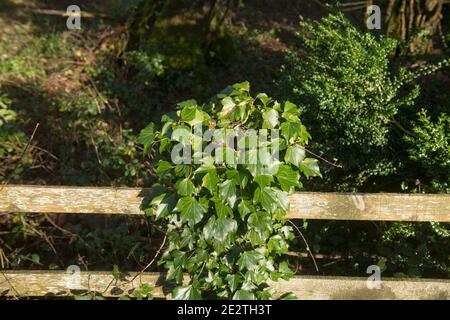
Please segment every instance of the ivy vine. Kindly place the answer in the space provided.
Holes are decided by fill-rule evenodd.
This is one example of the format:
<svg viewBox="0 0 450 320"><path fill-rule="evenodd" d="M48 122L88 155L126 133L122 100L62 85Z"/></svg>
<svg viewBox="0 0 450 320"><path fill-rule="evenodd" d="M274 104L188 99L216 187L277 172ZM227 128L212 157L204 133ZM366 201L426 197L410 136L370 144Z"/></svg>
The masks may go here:
<svg viewBox="0 0 450 320"><path fill-rule="evenodd" d="M167 244L159 264L167 270L167 280L174 280L177 285L172 294L173 299L253 299L290 298L293 294L276 292L269 284L280 279L289 280L294 274L282 256L288 251L290 241L294 238L292 227L288 224L285 216L289 209L289 195L302 187L301 174L307 178L320 175L317 159L307 157L305 146L311 137L299 118L299 109L290 102L279 103L263 93L251 97L249 82L233 84L204 105L192 100L179 103L177 112L163 116L161 128L156 132L153 122L141 132L140 141L144 146L144 150L155 162L156 181L152 186L153 196L145 213L164 224L167 229ZM278 148L278 158L262 153L256 157L256 161L238 162L238 150L223 144L230 129L249 130L275 130L280 134L270 141L258 142L259 151L263 147L271 152ZM192 157L201 160L181 163L172 159L176 145L184 147L192 146ZM208 130L214 130L214 142L220 142L213 155L207 153L208 139L204 139L204 133ZM251 148L244 149L243 154L250 159L255 151ZM234 138L239 146L248 136ZM219 155L227 155L226 161L217 161Z"/></svg>

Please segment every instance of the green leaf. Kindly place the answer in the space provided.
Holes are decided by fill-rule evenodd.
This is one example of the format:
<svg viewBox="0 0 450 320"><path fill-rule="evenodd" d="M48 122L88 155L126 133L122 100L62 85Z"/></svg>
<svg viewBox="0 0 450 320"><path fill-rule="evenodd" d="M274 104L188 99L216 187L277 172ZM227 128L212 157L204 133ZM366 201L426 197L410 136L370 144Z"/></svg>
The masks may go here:
<svg viewBox="0 0 450 320"><path fill-rule="evenodd" d="M318 160L313 158L305 158L301 163L299 167L302 172L304 173L307 178L315 176L318 176L322 177L319 167L318 162Z"/></svg>
<svg viewBox="0 0 450 320"><path fill-rule="evenodd" d="M178 106L183 109L184 108L189 108L196 107L197 105L197 104L196 100L192 99L188 100L186 100L182 102L178 103L177 102L177 107Z"/></svg>
<svg viewBox="0 0 450 320"><path fill-rule="evenodd" d="M187 178L180 180L176 182L177 190L178 194L182 196L191 196L194 191L195 187L191 180Z"/></svg>
<svg viewBox="0 0 450 320"><path fill-rule="evenodd" d="M311 136L304 125L301 125L301 127L299 135L301 143L306 144L308 144L309 139L311 139Z"/></svg>
<svg viewBox="0 0 450 320"><path fill-rule="evenodd" d="M260 202L264 209L271 213L273 213L279 208L286 212L289 207L289 201L287 193L270 187L266 187L262 190L258 188L255 192L254 199L258 202Z"/></svg>
<svg viewBox="0 0 450 320"><path fill-rule="evenodd" d="M154 124L150 123L148 126L141 130L141 131L137 140L137 142L143 145L144 147L144 154L147 154L151 145L153 144L155 136Z"/></svg>
<svg viewBox="0 0 450 320"><path fill-rule="evenodd" d="M305 149L298 145L291 145L293 146L289 146L286 152L285 159L286 162L294 165L299 168L301 162L305 159L306 154Z"/></svg>
<svg viewBox="0 0 450 320"><path fill-rule="evenodd" d="M262 113L262 116L264 121L263 126L263 130L264 128L268 129L272 129L275 128L278 124L279 123L278 118L278 113L277 111L273 109L270 109Z"/></svg>
<svg viewBox="0 0 450 320"><path fill-rule="evenodd" d="M288 280L292 278L294 276L294 272L290 269L287 262L285 261L284 261L279 264L279 271L282 275L282 277L284 280Z"/></svg>
<svg viewBox="0 0 450 320"><path fill-rule="evenodd" d="M181 220L183 222L187 222L191 227L198 223L202 220L203 216L207 211L207 206L199 202L195 198L189 197L182 197L178 202L175 209L180 212Z"/></svg>
<svg viewBox="0 0 450 320"><path fill-rule="evenodd" d="M259 185L260 188L263 188L269 185L270 185L270 183L274 181L274 180L273 176L265 175L259 175L254 178L255 182Z"/></svg>
<svg viewBox="0 0 450 320"><path fill-rule="evenodd" d="M247 81L245 81L245 82L233 84L232 87L236 89L238 89L244 92L249 92L250 88L250 83Z"/></svg>
<svg viewBox="0 0 450 320"><path fill-rule="evenodd" d="M299 109L296 105L289 101L286 101L284 104L284 113L288 114L286 113L292 114L298 116L300 114L300 110Z"/></svg>
<svg viewBox="0 0 450 320"><path fill-rule="evenodd" d="M208 221L203 230L204 235L206 240L213 238L220 242L224 241L230 233L236 232L237 228L237 222L228 218L220 218L216 219L213 215Z"/></svg>
<svg viewBox="0 0 450 320"><path fill-rule="evenodd" d="M298 172L294 171L290 166L286 165L281 165L283 166L280 166L277 174L276 177L281 186L282 190L287 192L291 192L293 188L299 186L299 180L300 176Z"/></svg>
<svg viewBox="0 0 450 320"><path fill-rule="evenodd" d="M197 110L196 104L191 106L188 106L183 108L181 111L180 115L181 119L187 122L191 121L195 118Z"/></svg>
<svg viewBox="0 0 450 320"><path fill-rule="evenodd" d="M209 118L206 113L198 109L197 105L189 105L191 106L187 106L181 110L180 115L181 119L188 123L191 126L193 126L201 123Z"/></svg>
<svg viewBox="0 0 450 320"><path fill-rule="evenodd" d="M175 141L183 143L190 143L193 135L191 131L188 126L182 125L180 126L179 126L173 130L171 137L172 140Z"/></svg>
<svg viewBox="0 0 450 320"><path fill-rule="evenodd" d="M222 200L223 201L229 203L232 208L233 208L237 200L236 190L236 186L234 182L231 180L227 180L220 184L219 187L219 195Z"/></svg>
<svg viewBox="0 0 450 320"><path fill-rule="evenodd" d="M221 117L226 117L230 115L234 112L236 104L231 97L225 97L221 102L223 107L220 113L219 113Z"/></svg>
<svg viewBox="0 0 450 320"><path fill-rule="evenodd" d="M263 259L263 255L260 253L256 251L246 251L241 254L241 255L238 261L239 269L240 270L242 271L246 269L246 270L251 271L255 271L260 268L259 267L259 262Z"/></svg>
<svg viewBox="0 0 450 320"><path fill-rule="evenodd" d="M251 292L244 290L238 290L233 296L233 300L255 300L255 295Z"/></svg>
<svg viewBox="0 0 450 320"><path fill-rule="evenodd" d="M211 194L214 194L217 190L218 184L220 180L216 172L214 171L210 171L203 177L202 182L202 186L206 188L210 191Z"/></svg>
<svg viewBox="0 0 450 320"><path fill-rule="evenodd" d="M297 297L291 292L287 292L289 293L286 293L282 295L281 295L279 299L282 300L297 300Z"/></svg>
<svg viewBox="0 0 450 320"><path fill-rule="evenodd" d="M226 276L226 280L230 289L231 292L233 292L237 289L239 285L242 281L243 280L242 277L236 274L230 274Z"/></svg>
<svg viewBox="0 0 450 320"><path fill-rule="evenodd" d="M246 200L241 200L238 206L238 211L240 215L241 219L243 219L250 213L255 211L255 209L250 201Z"/></svg>
<svg viewBox="0 0 450 320"><path fill-rule="evenodd" d="M272 252L276 252L277 254L281 254L287 252L288 248L288 245L284 239L279 235L275 235L271 237L268 242L267 245L268 250Z"/></svg>
<svg viewBox="0 0 450 320"><path fill-rule="evenodd" d="M249 229L254 231L259 235L260 239L265 241L272 231L272 221L270 213L262 211L258 211L251 214L250 215L247 222L248 223L248 227Z"/></svg>
<svg viewBox="0 0 450 320"><path fill-rule="evenodd" d="M177 287L175 288L172 293L172 298L175 300L200 300L202 299L200 291L197 289L192 285L187 285L189 286Z"/></svg>
<svg viewBox="0 0 450 320"><path fill-rule="evenodd" d="M301 123L295 122L284 122L281 126L281 134L285 137L288 142L293 141L299 136L301 129Z"/></svg>
<svg viewBox="0 0 450 320"><path fill-rule="evenodd" d="M232 217L233 217L233 211L231 207L227 204L224 204L222 201L218 200L215 202L216 213L219 218Z"/></svg>
<svg viewBox="0 0 450 320"><path fill-rule="evenodd" d="M171 140L171 139L166 137L166 138L161 139L159 148L159 152L162 153L170 146Z"/></svg>
<svg viewBox="0 0 450 320"><path fill-rule="evenodd" d="M153 212L151 212L155 215L156 219L167 216L173 209L175 206L175 196L176 195L172 194L168 196L164 193L153 198L150 204L153 208Z"/></svg>
<svg viewBox="0 0 450 320"><path fill-rule="evenodd" d="M259 99L263 104L265 106L272 101L272 98L268 97L269 96L265 93L259 93L256 97L256 99Z"/></svg>
<svg viewBox="0 0 450 320"><path fill-rule="evenodd" d="M173 168L173 165L168 162L164 160L160 160L157 168L156 171L157 174L160 174L164 172Z"/></svg>

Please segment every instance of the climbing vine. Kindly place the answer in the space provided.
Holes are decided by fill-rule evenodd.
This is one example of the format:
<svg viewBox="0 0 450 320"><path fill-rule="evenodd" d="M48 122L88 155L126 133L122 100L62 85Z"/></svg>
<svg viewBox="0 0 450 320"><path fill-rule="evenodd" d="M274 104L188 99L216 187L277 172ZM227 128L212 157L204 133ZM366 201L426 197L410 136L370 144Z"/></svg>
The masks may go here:
<svg viewBox="0 0 450 320"><path fill-rule="evenodd" d="M141 133L140 140L146 152L155 162L156 182L152 185L153 195L146 213L153 218L164 223L167 229L166 248L159 263L167 270L167 279L176 281L177 286L172 293L173 299L265 299L277 297L288 298L293 295L286 293L277 293L269 285L270 281L292 278L293 273L281 256L288 251L289 241L294 238L292 227L288 225L285 216L289 209L289 194L302 187L300 177L320 176L317 160L306 157L305 146L311 137L299 118L299 108L290 102L279 103L263 93L251 97L249 82L244 82L229 87L206 104L198 104L194 99L180 103L175 113L163 116L161 128L156 132L154 123L147 126ZM256 129L258 141L256 145L249 143ZM260 138L264 132L271 132L270 140ZM212 153L210 146L216 147ZM231 146L229 141L237 143Z"/></svg>

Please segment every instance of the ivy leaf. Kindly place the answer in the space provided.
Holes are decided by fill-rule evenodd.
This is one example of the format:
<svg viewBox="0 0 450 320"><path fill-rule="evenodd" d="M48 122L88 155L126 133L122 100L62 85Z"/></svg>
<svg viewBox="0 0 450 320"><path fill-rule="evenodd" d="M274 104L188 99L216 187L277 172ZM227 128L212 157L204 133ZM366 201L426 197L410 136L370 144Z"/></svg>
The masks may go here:
<svg viewBox="0 0 450 320"><path fill-rule="evenodd" d="M222 117L226 117L233 113L233 112L235 108L236 104L231 97L225 97L221 102L223 107L220 113L218 114Z"/></svg>
<svg viewBox="0 0 450 320"><path fill-rule="evenodd" d="M259 185L260 188L264 188L266 186L270 185L270 183L274 181L273 176L265 175L259 175L254 178L255 182Z"/></svg>
<svg viewBox="0 0 450 320"><path fill-rule="evenodd" d="M174 265L170 265L167 274L167 280L171 280L175 279L177 284L182 284L183 282L183 268L179 266L177 267L172 266Z"/></svg>
<svg viewBox="0 0 450 320"><path fill-rule="evenodd" d="M301 123L295 122L284 122L281 126L281 134L285 137L288 142L294 140L298 137L301 130Z"/></svg>
<svg viewBox="0 0 450 320"><path fill-rule="evenodd" d="M238 261L239 269L240 270L242 271L246 269L246 270L251 271L255 271L260 268L259 267L259 262L263 259L263 255L260 253L256 251L247 251L243 253L242 253Z"/></svg>
<svg viewBox="0 0 450 320"><path fill-rule="evenodd" d="M287 292L289 293L286 293L280 296L279 300L295 300L299 299L291 292Z"/></svg>
<svg viewBox="0 0 450 320"><path fill-rule="evenodd" d="M195 187L191 180L187 178L180 180L176 182L177 190L178 194L182 196L191 196L194 191Z"/></svg>
<svg viewBox="0 0 450 320"><path fill-rule="evenodd" d="M210 191L211 194L214 194L216 192L219 181L220 181L218 176L216 172L214 171L209 171L202 179L202 186L206 188Z"/></svg>
<svg viewBox="0 0 450 320"><path fill-rule="evenodd" d="M235 183L231 180L227 180L225 181L219 185L219 195L222 200L223 201L229 203L232 208L233 208L235 204L237 199L236 192L236 187Z"/></svg>
<svg viewBox="0 0 450 320"><path fill-rule="evenodd" d="M287 262L285 261L284 261L279 264L279 271L282 275L282 277L284 280L288 280L292 278L294 276L294 272L290 269Z"/></svg>
<svg viewBox="0 0 450 320"><path fill-rule="evenodd" d="M284 104L284 110L283 117L286 115L292 115L297 116L300 114L300 110L299 109L296 105L289 101L286 101Z"/></svg>
<svg viewBox="0 0 450 320"><path fill-rule="evenodd" d="M247 81L243 81L245 82L233 84L232 87L239 90L243 92L249 92L250 88L250 83Z"/></svg>
<svg viewBox="0 0 450 320"><path fill-rule="evenodd" d="M143 145L144 147L144 154L148 153L150 147L154 141L155 136L154 123L150 123L148 126L141 130L140 134L137 140L137 142Z"/></svg>
<svg viewBox="0 0 450 320"><path fill-rule="evenodd" d="M260 188L256 189L254 199L262 205L268 212L273 213L279 208L283 210L283 211L287 211L289 207L289 201L287 193L270 187L266 187L261 190Z"/></svg>
<svg viewBox="0 0 450 320"><path fill-rule="evenodd" d="M301 143L306 144L308 144L309 139L311 139L311 136L304 125L301 125L301 129L299 135Z"/></svg>
<svg viewBox="0 0 450 320"><path fill-rule="evenodd" d="M301 162L305 159L306 153L304 149L298 145L292 145L294 146L289 146L286 152L285 159L286 162L294 165L299 168Z"/></svg>
<svg viewBox="0 0 450 320"><path fill-rule="evenodd" d="M177 287L175 288L172 293L172 298L175 300L201 300L202 298L199 290L197 289L192 285L187 285L189 286Z"/></svg>
<svg viewBox="0 0 450 320"><path fill-rule="evenodd" d="M169 147L171 142L170 138L164 137L166 138L161 139L159 148L159 152L162 153Z"/></svg>
<svg viewBox="0 0 450 320"><path fill-rule="evenodd" d="M278 124L279 123L278 118L278 113L277 111L273 109L270 109L262 113L262 116L264 121L263 125L263 129L271 129L275 128Z"/></svg>
<svg viewBox="0 0 450 320"><path fill-rule="evenodd" d="M268 97L269 96L265 93L259 93L256 97L256 99L259 99L263 104L265 106L272 101L272 98Z"/></svg>
<svg viewBox="0 0 450 320"><path fill-rule="evenodd" d="M224 242L227 237L230 233L237 231L237 222L228 218L220 218L216 219L213 215L208 221L203 230L205 238L206 240L213 238L220 242Z"/></svg>
<svg viewBox="0 0 450 320"><path fill-rule="evenodd" d="M197 110L196 104L191 106L187 106L182 109L180 115L181 119L187 122L192 121L195 117Z"/></svg>
<svg viewBox="0 0 450 320"><path fill-rule="evenodd" d="M319 167L318 162L318 160L313 158L305 158L301 163L299 167L302 172L304 173L307 178L315 176L318 176L322 177Z"/></svg>
<svg viewBox="0 0 450 320"><path fill-rule="evenodd" d="M252 292L244 290L238 290L233 296L232 300L255 300L255 296Z"/></svg>
<svg viewBox="0 0 450 320"><path fill-rule="evenodd" d="M187 222L191 227L198 223L202 220L203 216L207 211L207 206L199 202L193 197L183 197L177 202L176 208L180 213L181 218L182 222Z"/></svg>
<svg viewBox="0 0 450 320"><path fill-rule="evenodd" d="M233 292L237 289L239 285L242 281L243 280L242 277L236 274L230 274L225 277L231 292Z"/></svg>
<svg viewBox="0 0 450 320"><path fill-rule="evenodd" d="M267 244L267 247L269 251L278 253L279 254L285 253L288 249L288 246L285 240L279 235L273 235L269 240Z"/></svg>
<svg viewBox="0 0 450 320"><path fill-rule="evenodd" d="M176 195L172 194L168 196L164 193L153 198L150 204L154 207L153 212L154 216L155 214L156 219L167 216L173 209L175 206L175 196Z"/></svg>
<svg viewBox="0 0 450 320"><path fill-rule="evenodd" d="M278 172L276 176L277 179L280 184L283 191L289 192L295 187L299 186L299 180L300 176L298 172L294 171L290 166L286 165L282 165L281 167L280 165Z"/></svg>
<svg viewBox="0 0 450 320"><path fill-rule="evenodd" d="M188 108L196 107L197 105L197 101L193 99L189 99L191 100L186 100L182 102L177 103L177 107L178 106L183 109Z"/></svg>
<svg viewBox="0 0 450 320"><path fill-rule="evenodd" d="M254 230L259 236L260 239L265 241L272 231L272 224L271 217L270 213L262 211L258 211L251 214L248 219L247 223L250 230Z"/></svg>
<svg viewBox="0 0 450 320"><path fill-rule="evenodd" d="M198 109L198 108L194 99L194 104L185 107L181 110L180 115L181 119L188 123L191 126L201 123L208 118L207 114Z"/></svg>
<svg viewBox="0 0 450 320"><path fill-rule="evenodd" d="M157 174L160 174L164 172L173 168L172 164L169 163L169 162L162 160L160 160L157 168L156 171Z"/></svg>
<svg viewBox="0 0 450 320"><path fill-rule="evenodd" d="M238 211L242 220L250 213L255 211L255 209L249 200L241 200L238 206Z"/></svg>
<svg viewBox="0 0 450 320"><path fill-rule="evenodd" d="M219 200L218 199L215 203L216 213L219 218L232 217L233 217L233 211L231 207Z"/></svg>

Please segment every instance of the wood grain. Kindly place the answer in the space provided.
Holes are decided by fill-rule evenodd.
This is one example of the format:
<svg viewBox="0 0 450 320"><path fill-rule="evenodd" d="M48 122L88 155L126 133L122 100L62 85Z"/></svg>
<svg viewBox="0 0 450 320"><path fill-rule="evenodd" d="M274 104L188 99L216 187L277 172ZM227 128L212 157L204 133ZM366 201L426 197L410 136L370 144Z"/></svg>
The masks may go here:
<svg viewBox="0 0 450 320"><path fill-rule="evenodd" d="M72 275L68 275L65 271L2 271L0 275L0 295L7 296L25 296L29 297L48 296L64 296L84 293L88 291L101 293L105 296L118 296L129 294L141 283L147 283L154 288L154 297L166 297L170 298L169 293L173 286L165 281L163 274L155 273L144 273L141 277L137 277L134 281L130 281L136 273L122 275L121 280L115 280L109 272L81 272L79 286ZM277 289L277 293L293 292L299 299L306 300L330 299L337 300L394 299L402 300L407 299L450 299L450 280L418 279L382 279L381 289L367 289L366 278L302 276L297 276L289 281L272 282L271 286Z"/></svg>
<svg viewBox="0 0 450 320"><path fill-rule="evenodd" d="M431 221L450 222L450 195L446 194L397 194L379 193L375 194L345 193L312 193L306 192L292 195L290 199L290 211L287 218L343 220L391 221Z"/></svg>
<svg viewBox="0 0 450 320"><path fill-rule="evenodd" d="M2 189L0 186L0 212L58 213L109 214L143 215L140 207L150 193L150 189L128 188L106 188L84 187L50 186L38 186L8 185Z"/></svg>
<svg viewBox="0 0 450 320"><path fill-rule="evenodd" d="M428 194L424 195L408 194L356 194L334 193L313 193L305 192L295 194L290 197L291 208L287 218L294 219L364 220L373 221L431 221L450 222L450 195L442 194ZM106 188L51 186L33 186L9 185L0 190L0 213L18 212L53 213L82 213L139 215L143 213L140 208L150 194L150 189L128 188Z"/></svg>

